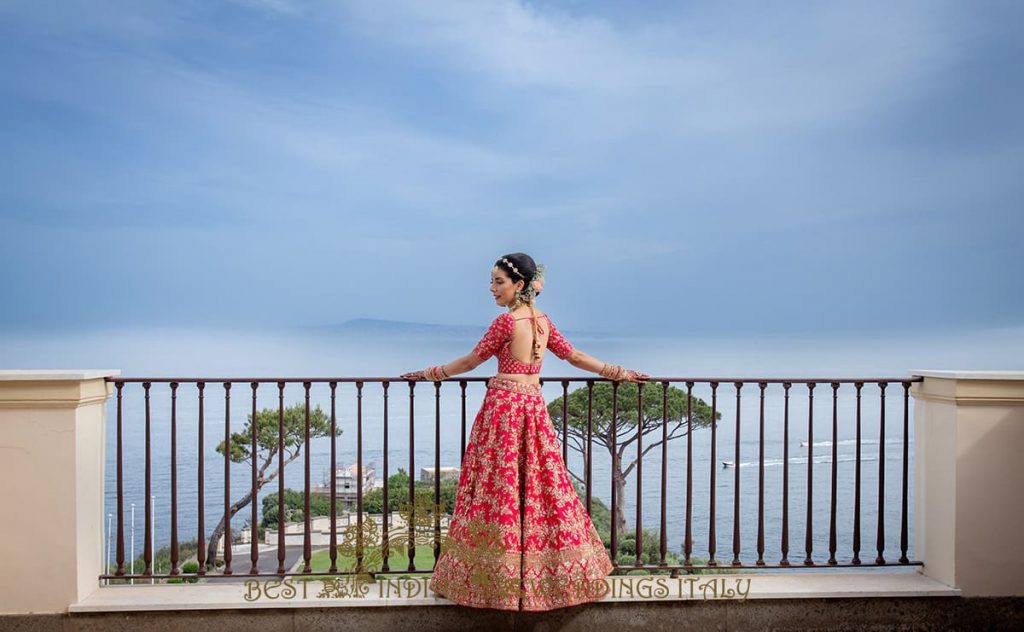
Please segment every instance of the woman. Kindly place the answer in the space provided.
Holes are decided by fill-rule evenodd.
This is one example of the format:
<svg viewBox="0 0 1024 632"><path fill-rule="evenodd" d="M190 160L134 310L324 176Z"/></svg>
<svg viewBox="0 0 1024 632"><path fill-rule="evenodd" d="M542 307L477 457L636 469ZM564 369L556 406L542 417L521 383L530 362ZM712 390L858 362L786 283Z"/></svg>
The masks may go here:
<svg viewBox="0 0 1024 632"><path fill-rule="evenodd" d="M488 381L486 395L472 427L464 455L456 502L448 533L429 584L434 593L466 606L511 610L542 611L601 599L607 590L606 575L614 568L598 533L572 485L543 396L538 376L545 348L572 365L618 381L644 381L648 375L604 363L573 347L559 332L548 316L536 310L534 298L543 288L543 268L525 253L515 253L500 258L493 267L490 288L496 303L509 309L496 318L471 353L450 363L402 375L404 379L441 380L473 369L496 353L499 373Z"/></svg>

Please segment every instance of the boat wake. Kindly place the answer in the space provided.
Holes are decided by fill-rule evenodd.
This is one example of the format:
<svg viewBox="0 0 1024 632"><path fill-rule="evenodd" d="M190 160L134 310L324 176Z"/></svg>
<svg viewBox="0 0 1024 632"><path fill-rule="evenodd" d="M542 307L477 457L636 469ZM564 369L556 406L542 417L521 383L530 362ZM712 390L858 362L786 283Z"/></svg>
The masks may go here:
<svg viewBox="0 0 1024 632"><path fill-rule="evenodd" d="M830 447L834 444L832 441L814 441L811 447ZM843 445L855 445L857 440L855 439L845 439L835 442L836 446ZM879 443L878 439L861 439L861 445L872 444L876 445ZM894 439L890 438L885 440L885 444L902 444L903 440L900 438ZM807 441L800 441L799 444L802 447L807 447L808 443Z"/></svg>
<svg viewBox="0 0 1024 632"><path fill-rule="evenodd" d="M831 455L813 456L813 463L817 464L822 463L831 463L832 459ZM764 459L764 466L767 467L779 466L784 464L784 459ZM798 456L789 458L790 464L806 464L809 459L805 456ZM836 460L836 463L856 461L856 455L839 455ZM741 461L738 467L745 467L758 466L760 462L757 459L752 461ZM861 462L873 461L877 461L877 455L861 455ZM735 462L730 460L722 460L721 462L723 467L727 468L736 467Z"/></svg>

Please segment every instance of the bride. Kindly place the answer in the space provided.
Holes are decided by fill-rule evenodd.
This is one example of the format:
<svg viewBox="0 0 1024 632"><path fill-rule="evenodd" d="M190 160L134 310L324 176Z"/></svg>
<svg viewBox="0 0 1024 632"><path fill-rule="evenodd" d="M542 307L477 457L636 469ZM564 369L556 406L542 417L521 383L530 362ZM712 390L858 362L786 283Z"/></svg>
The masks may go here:
<svg viewBox="0 0 1024 632"><path fill-rule="evenodd" d="M546 349L574 366L614 381L647 381L649 375L602 362L576 348L562 336L549 316L537 310L535 302L543 287L543 268L525 253L512 253L497 259L491 272L490 290L497 305L508 308L495 319L470 353L449 363L403 374L402 379L439 381L472 370L495 354L498 360L498 373L488 380L486 394L472 426L463 459L454 511L445 543L428 585L438 595L465 606L508 610L543 611L595 601L605 596L608 588L604 578L614 569L609 556L570 479L539 383L539 374Z"/></svg>

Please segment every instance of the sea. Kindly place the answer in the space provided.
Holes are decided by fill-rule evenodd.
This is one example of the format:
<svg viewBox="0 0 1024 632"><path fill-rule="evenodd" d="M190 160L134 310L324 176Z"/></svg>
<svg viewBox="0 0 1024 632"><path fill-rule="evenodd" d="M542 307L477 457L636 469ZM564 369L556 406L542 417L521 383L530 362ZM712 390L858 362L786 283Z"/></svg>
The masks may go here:
<svg viewBox="0 0 1024 632"><path fill-rule="evenodd" d="M868 384L861 390L860 445L857 441L857 400L853 385L843 384L836 393L834 436L832 388L826 383L815 387L812 400L806 385L797 383L789 391L787 429L782 385L766 387L763 457L757 385L747 383L738 394L731 378L908 378L920 370L1024 370L1024 326L936 332L735 336L621 337L562 331L577 347L602 360L641 370L654 377L722 378L717 394L718 423L713 444L710 428L693 432L690 462L685 435L638 455L635 440L621 454L623 468L629 468L623 502L627 527L658 531L664 519L667 549L682 554L688 514L693 557L752 563L759 558L758 541L763 541L763 560L777 564L787 535L789 561L825 563L833 545L840 564L853 558L855 517L859 512L861 558L895 560L901 555L902 505L909 509L907 555L914 560L913 399L908 401L910 421L905 430L903 389L899 382L888 385L884 400L877 385ZM0 355L4 369L118 369L124 377L207 378L203 451L198 453L198 389L188 382L179 387L177 402L177 508L179 541L195 539L198 525L198 462L204 463L205 528L208 533L224 511L224 458L215 449L224 436L226 417L233 432L241 429L253 404L249 384L235 384L228 409L220 379L283 377L390 377L468 354L482 331L361 320L348 327L265 330L147 327L81 331L0 331ZM360 439L363 464L374 468L379 485L384 475L383 385L367 381L358 400L354 383L338 384L336 406L341 435L336 438L337 467L355 464ZM410 407L407 386L392 383L388 400L388 475L413 463L413 476L434 465L436 411L432 384L419 383L412 415L415 445L409 445ZM124 386L123 415L124 526L128 559L141 554L145 508L145 403L140 383ZM155 548L167 546L171 536L170 388L158 382L150 390L151 513ZM441 387L440 465L459 467L464 434L469 432L484 393L484 385L473 381L468 387L464 418L457 384ZM116 409L110 400L106 424L105 537L109 557L116 528ZM591 471L592 495L608 505L611 499L611 457L606 447L596 446ZM330 438L313 439L309 453L312 484L325 484L331 476ZM249 463L231 463L229 497L232 502L252 484ZM548 354L544 364L543 378L590 376ZM286 487L304 489L303 456L285 468ZM257 391L258 408L277 408L277 385L263 384ZM582 480L585 476L582 455L571 441L566 466ZM313 384L310 403L331 410L327 385ZM783 534L783 472L788 454L788 533ZM304 401L302 384L286 386L286 405ZM493 358L465 377L488 377L497 369ZM563 394L560 382L548 381L543 392L549 402ZM231 522L235 531L248 524L251 508L245 507ZM700 382L693 395L711 403L710 386ZM641 437L644 448L661 439L661 429ZM904 497L903 440L909 446ZM258 500L277 490L277 481L263 488ZM661 474L664 459L667 493L661 498ZM660 393L660 385L648 385L644 392ZM837 538L830 538L834 514ZM857 449L861 453L858 489ZM356 424L361 408L361 438Z"/></svg>

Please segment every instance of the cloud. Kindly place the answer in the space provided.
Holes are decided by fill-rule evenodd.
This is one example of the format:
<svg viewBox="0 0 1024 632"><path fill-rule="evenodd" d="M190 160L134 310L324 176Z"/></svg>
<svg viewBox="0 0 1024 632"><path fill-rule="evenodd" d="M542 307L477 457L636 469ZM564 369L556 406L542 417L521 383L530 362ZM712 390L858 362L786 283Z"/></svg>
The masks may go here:
<svg viewBox="0 0 1024 632"><path fill-rule="evenodd" d="M274 14L281 14L289 16L300 16L303 12L300 3L290 0L228 0L233 4L258 11L266 12Z"/></svg>
<svg viewBox="0 0 1024 632"><path fill-rule="evenodd" d="M463 70L488 89L492 84L512 90L532 90L539 106L556 108L567 101L586 115L602 115L607 127L589 129L597 133L631 133L643 127L690 137L747 133L755 129L788 130L833 124L906 94L907 83L925 79L953 56L956 32L947 28L948 11L935 3L902 3L880 11L878 5L859 3L824 3L766 9L754 4L699 4L672 22L626 27L592 15L560 11L514 0L421 2L404 0L373 3L347 2L345 18L354 18L374 37Z"/></svg>
<svg viewBox="0 0 1024 632"><path fill-rule="evenodd" d="M158 296L161 278L170 283L183 253L191 271L221 271L239 280L232 297L259 292L268 277L277 294L320 296L333 277L313 278L308 272L360 267L357 284L365 305L327 291L324 301L334 320L401 311L403 305L437 304L431 283L412 275L442 269L451 284L477 284L497 252L525 250L552 264L551 304L578 304L579 327L603 329L626 323L649 329L674 327L673 316L697 296L725 312L702 315L704 326L856 322L938 309L929 295L968 294L973 299L941 310L992 316L1020 306L1020 298L998 299L1019 256L1008 246L1021 196L1022 131L1019 27L1001 4L980 10L953 3L693 3L660 7L574 2L354 2L243 0L225 3L41 3L0 4L0 138L15 158L0 175L0 217L17 245L1 255L18 291L9 320L45 313L51 303L31 293L41 282L60 287L60 269L85 269L91 247L139 272L93 311L98 319L128 299L140 314L196 313ZM56 262L37 278L14 262L33 256L28 243L52 243ZM598 312L584 305L603 287L624 288L622 298ZM453 301L437 308L434 321L464 322L465 306ZM796 278L796 289L778 295L770 280ZM244 308L226 304L220 318L250 318ZM896 270L887 287L862 279ZM290 318L284 305L267 307L268 318ZM89 248L73 242L88 233Z"/></svg>

